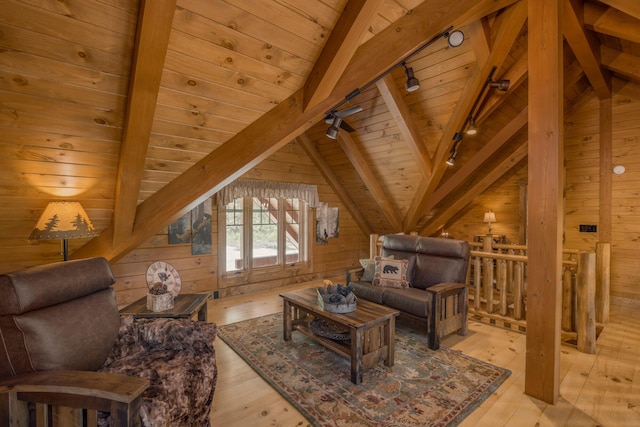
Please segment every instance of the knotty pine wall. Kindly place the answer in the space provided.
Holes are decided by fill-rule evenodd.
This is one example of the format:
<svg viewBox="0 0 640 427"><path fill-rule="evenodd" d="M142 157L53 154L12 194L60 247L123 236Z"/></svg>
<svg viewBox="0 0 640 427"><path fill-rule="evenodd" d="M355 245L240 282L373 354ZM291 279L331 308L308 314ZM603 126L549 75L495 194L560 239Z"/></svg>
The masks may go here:
<svg viewBox="0 0 640 427"><path fill-rule="evenodd" d="M612 174L611 297L640 300L640 265L637 261L640 248L640 85L613 79L612 114L613 127L612 136L612 166L623 165L627 171L621 175ZM565 192L564 196L565 214L564 232L565 248L593 251L600 238L599 233L579 232L579 224L600 224L600 172L599 100L591 90L566 111L565 118ZM455 222L445 229L456 238L472 240L474 234L487 232L487 227L483 220L484 212L491 208L496 213L497 223L493 225L493 234L505 234L511 242L518 243L520 217L518 208L519 202L519 189L527 179L527 164L518 167L493 185L473 202Z"/></svg>
<svg viewBox="0 0 640 427"><path fill-rule="evenodd" d="M119 305L124 305L146 295L147 288L144 275L149 264L157 260L164 260L174 265L179 271L182 281L182 292L194 292L208 290L219 291L220 297L257 291L320 278L329 278L335 281L344 281L344 268L359 266L358 260L368 255L368 236L364 235L335 194L297 142L292 142L264 161L243 176L245 178L302 183L317 185L320 201L327 202L329 207L339 207L339 237L329 239L327 245L315 245L315 210L313 210L310 225L313 229L312 251L313 255L312 269L310 273L281 278L268 279L262 282L223 288L218 286L217 273L217 209L212 200L213 233L212 240L212 254L204 255L191 255L191 244L169 245L167 228L158 231L156 235L113 265L114 272L117 278L115 287Z"/></svg>

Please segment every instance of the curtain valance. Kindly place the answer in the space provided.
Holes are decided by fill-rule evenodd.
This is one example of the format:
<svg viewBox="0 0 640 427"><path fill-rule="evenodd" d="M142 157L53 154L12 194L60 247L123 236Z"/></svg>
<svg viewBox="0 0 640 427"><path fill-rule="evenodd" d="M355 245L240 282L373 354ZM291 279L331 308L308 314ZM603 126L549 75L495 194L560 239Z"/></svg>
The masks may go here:
<svg viewBox="0 0 640 427"><path fill-rule="evenodd" d="M224 206L231 202L235 199L249 197L263 197L284 199L288 198L305 200L309 207L316 208L319 202L318 197L317 186L304 184L254 180L246 179L238 179L218 192L216 198L218 206Z"/></svg>

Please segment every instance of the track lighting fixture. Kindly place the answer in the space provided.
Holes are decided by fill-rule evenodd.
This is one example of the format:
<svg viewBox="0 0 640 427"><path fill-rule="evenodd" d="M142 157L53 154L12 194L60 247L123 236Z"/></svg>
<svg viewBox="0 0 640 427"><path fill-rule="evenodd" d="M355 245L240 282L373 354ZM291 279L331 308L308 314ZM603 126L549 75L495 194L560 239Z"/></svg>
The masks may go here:
<svg viewBox="0 0 640 427"><path fill-rule="evenodd" d="M449 157L446 162L447 165L450 166L454 166L455 164L456 158L458 153L457 150L452 149Z"/></svg>
<svg viewBox="0 0 640 427"><path fill-rule="evenodd" d="M407 79L405 85L406 91L411 92L417 90L420 85L419 81L415 76L411 67L407 67L406 62L413 57L443 37L447 38L448 44L452 47L458 47L464 42L464 34L459 30L453 31L453 25L427 41L401 60L364 85L353 90L346 95L343 101L340 102L331 109L325 113L325 120L333 119L332 125L327 129L326 134L329 138L336 139L341 125L345 129L346 123L341 120L348 115L346 113L341 117L334 115L340 113L339 108L361 94L364 90L374 85L380 80L400 66L404 67Z"/></svg>
<svg viewBox="0 0 640 427"><path fill-rule="evenodd" d="M444 34L448 41L449 46L453 47L457 47L461 45L462 44L464 40L464 36L463 32L459 30L456 30L450 33L448 32Z"/></svg>
<svg viewBox="0 0 640 427"><path fill-rule="evenodd" d="M326 132L326 136L332 139L337 139L338 134L339 132L339 128L342 121L342 118L338 116L334 116L333 121L331 125L327 130Z"/></svg>
<svg viewBox="0 0 640 427"><path fill-rule="evenodd" d="M476 135L478 131L478 130L475 124L475 119L471 116L468 118L469 124L466 131L467 136L468 135Z"/></svg>
<svg viewBox="0 0 640 427"><path fill-rule="evenodd" d="M406 80L405 87L407 92L412 92L418 89L419 89L420 85L419 81L414 75L413 69L411 67L407 67L406 62L403 62L402 65L405 69L406 76Z"/></svg>
<svg viewBox="0 0 640 427"><path fill-rule="evenodd" d="M506 79L501 79L503 80L494 81L490 81L489 83L489 87L494 88L495 88L500 91L504 92L508 90L510 86L510 80Z"/></svg>

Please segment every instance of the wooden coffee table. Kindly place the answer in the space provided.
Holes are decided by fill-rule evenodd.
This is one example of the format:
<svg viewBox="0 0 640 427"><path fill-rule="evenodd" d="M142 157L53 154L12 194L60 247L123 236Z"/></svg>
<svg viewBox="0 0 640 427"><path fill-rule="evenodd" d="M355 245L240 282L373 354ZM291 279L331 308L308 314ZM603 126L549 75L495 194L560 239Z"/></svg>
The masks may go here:
<svg viewBox="0 0 640 427"><path fill-rule="evenodd" d="M351 380L355 385L362 382L363 369L373 367L383 359L386 366L394 366L395 317L399 315L399 311L364 300L358 300L356 311L342 314L325 311L319 304L316 288L280 293L284 303L283 314L283 339L289 342L292 338L292 331L296 330L311 338L322 345L349 359L351 363ZM309 324L315 319L321 319L349 330L350 340L333 340L317 335L311 330Z"/></svg>
<svg viewBox="0 0 640 427"><path fill-rule="evenodd" d="M119 311L120 315L132 315L137 318L192 318L197 314L198 321L207 321L207 301L213 296L213 292L204 292L202 293L190 293L177 295L174 300L174 307L167 310L156 312L147 309L146 296L130 304Z"/></svg>

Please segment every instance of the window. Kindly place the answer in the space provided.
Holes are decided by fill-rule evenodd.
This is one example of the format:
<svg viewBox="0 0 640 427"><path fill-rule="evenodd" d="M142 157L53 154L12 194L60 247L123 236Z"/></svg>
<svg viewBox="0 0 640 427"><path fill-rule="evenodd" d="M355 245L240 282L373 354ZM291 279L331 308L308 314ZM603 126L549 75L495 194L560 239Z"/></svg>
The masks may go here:
<svg viewBox="0 0 640 427"><path fill-rule="evenodd" d="M221 236L224 241L225 252L224 274L239 275L286 269L307 260L307 215L304 201L293 198L282 199L271 197L247 197L235 199L219 210L224 212L224 236Z"/></svg>

